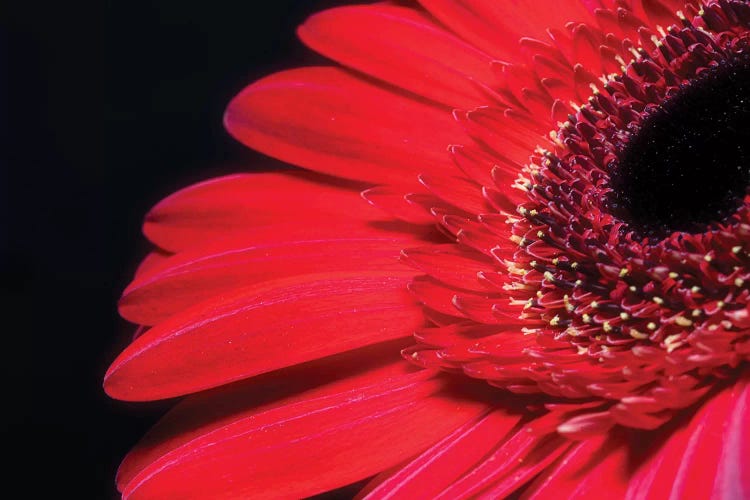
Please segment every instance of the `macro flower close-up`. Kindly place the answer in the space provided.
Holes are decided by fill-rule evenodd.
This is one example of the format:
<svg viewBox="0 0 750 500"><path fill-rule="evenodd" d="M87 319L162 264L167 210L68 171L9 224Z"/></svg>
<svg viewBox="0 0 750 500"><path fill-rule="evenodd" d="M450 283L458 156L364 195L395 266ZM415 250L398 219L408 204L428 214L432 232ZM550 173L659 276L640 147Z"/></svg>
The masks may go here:
<svg viewBox="0 0 750 500"><path fill-rule="evenodd" d="M164 198L145 216L143 231L153 247L122 294L118 312L137 326L132 341L109 366L103 388L112 399L135 402L175 399L174 407L124 457L115 481L123 498L305 498L356 484L358 498L750 498L750 2L743 0L418 0L338 7L313 14L297 30L302 43L328 60L328 64L287 69L252 82L229 102L223 119L227 132L245 146L289 165L281 169L249 164L247 171L199 182Z"/></svg>

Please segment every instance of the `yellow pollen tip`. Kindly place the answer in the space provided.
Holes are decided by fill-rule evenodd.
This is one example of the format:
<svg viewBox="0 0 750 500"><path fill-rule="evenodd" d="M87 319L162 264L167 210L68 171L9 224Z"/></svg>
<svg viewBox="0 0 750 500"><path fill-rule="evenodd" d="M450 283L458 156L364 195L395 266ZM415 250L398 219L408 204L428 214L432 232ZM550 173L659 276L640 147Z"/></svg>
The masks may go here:
<svg viewBox="0 0 750 500"><path fill-rule="evenodd" d="M582 317L582 321L587 324L591 323L591 317L587 314L583 314Z"/></svg>
<svg viewBox="0 0 750 500"><path fill-rule="evenodd" d="M631 285L629 288L630 291L632 292L636 292L637 290L637 288L636 287Z"/></svg>
<svg viewBox="0 0 750 500"><path fill-rule="evenodd" d="M629 319L630 318L629 314L625 312L621 312L620 314L620 318L624 321Z"/></svg>
<svg viewBox="0 0 750 500"><path fill-rule="evenodd" d="M697 293L701 291L700 287L696 286L693 286L691 289L692 294L693 293Z"/></svg>
<svg viewBox="0 0 750 500"><path fill-rule="evenodd" d="M536 209L532 209L529 213L531 216L535 216L538 215L538 211Z"/></svg>
<svg viewBox="0 0 750 500"><path fill-rule="evenodd" d="M707 262L711 262L713 259L711 255L710 254L706 254L704 257L704 260Z"/></svg>
<svg viewBox="0 0 750 500"><path fill-rule="evenodd" d="M675 323L680 326L684 327L688 327L692 325L693 323L691 320L682 316L678 316L675 320Z"/></svg>
<svg viewBox="0 0 750 500"><path fill-rule="evenodd" d="M537 237L539 238L543 238L545 234L544 233L544 232L540 230L540 231L537 232Z"/></svg>
<svg viewBox="0 0 750 500"><path fill-rule="evenodd" d="M660 297L656 296L652 298L653 302L659 305L663 305L664 304L664 300Z"/></svg>
<svg viewBox="0 0 750 500"><path fill-rule="evenodd" d="M627 268L622 268L619 273L619 277L621 277L621 278L627 275L629 271L628 270Z"/></svg>
<svg viewBox="0 0 750 500"><path fill-rule="evenodd" d="M599 307L599 305L597 301L592 301L590 304L591 307L595 309Z"/></svg>
<svg viewBox="0 0 750 500"><path fill-rule="evenodd" d="M648 334L643 333L633 328L631 328L629 332L630 336L634 338L639 340L643 340L649 338Z"/></svg>
<svg viewBox="0 0 750 500"><path fill-rule="evenodd" d="M736 278L734 281L734 283L736 287L742 287L744 284L744 280L741 278Z"/></svg>
<svg viewBox="0 0 750 500"><path fill-rule="evenodd" d="M571 268L573 269L577 269L579 265L577 262L573 262L572 264L571 262Z"/></svg>
<svg viewBox="0 0 750 500"><path fill-rule="evenodd" d="M607 321L606 320L603 324L603 330L607 333L611 332L612 331L612 327L610 323Z"/></svg>
<svg viewBox="0 0 750 500"><path fill-rule="evenodd" d="M654 322L650 322L646 325L648 330L653 330L651 331L656 330L657 326Z"/></svg>
<svg viewBox="0 0 750 500"><path fill-rule="evenodd" d="M679 277L679 274L675 272L671 272L667 275L672 279L675 279Z"/></svg>
<svg viewBox="0 0 750 500"><path fill-rule="evenodd" d="M560 321L560 317L557 315L556 315L550 320L549 324L552 326L558 326L558 325Z"/></svg>
<svg viewBox="0 0 750 500"><path fill-rule="evenodd" d="M664 344L667 348L667 352L671 352L681 345L682 345L681 338L681 334L674 334L669 336L664 340Z"/></svg>
<svg viewBox="0 0 750 500"><path fill-rule="evenodd" d="M733 246L731 250L733 254L738 254L741 252L742 248L741 246Z"/></svg>

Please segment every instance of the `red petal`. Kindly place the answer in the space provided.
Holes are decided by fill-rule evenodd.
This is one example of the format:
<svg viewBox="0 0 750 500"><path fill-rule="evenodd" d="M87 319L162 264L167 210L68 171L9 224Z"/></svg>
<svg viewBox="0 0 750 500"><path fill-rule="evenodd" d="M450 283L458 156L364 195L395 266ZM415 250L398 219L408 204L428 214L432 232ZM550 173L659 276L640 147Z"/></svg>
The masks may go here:
<svg viewBox="0 0 750 500"><path fill-rule="evenodd" d="M195 306L154 327L134 341L113 363L105 377L105 389L112 397L128 400L148 400L173 397L214 387L262 373L390 339L411 335L423 322L421 310L410 298L405 286L413 273L361 273L353 274L305 276L263 284Z"/></svg>
<svg viewBox="0 0 750 500"><path fill-rule="evenodd" d="M417 240L410 238L348 238L299 241L286 241L284 234L279 242L268 244L253 244L237 248L210 250L200 249L179 254L162 264L157 273L148 273L135 280L125 291L119 305L120 315L133 322L146 325L153 325L190 306L215 296L231 293L240 288L264 281L305 274L365 270L375 271L386 270L404 271L407 267L399 261L399 252L403 247L415 244Z"/></svg>
<svg viewBox="0 0 750 500"><path fill-rule="evenodd" d="M250 228L295 223L300 227L321 226L322 231L332 216L340 220L353 221L375 220L382 217L381 213L363 203L358 194L359 187L342 181L333 182L322 176L306 172L290 171L284 172L233 175L203 182L181 190L158 203L148 214L144 226L144 232L156 245L174 252L210 241L246 234Z"/></svg>
<svg viewBox="0 0 750 500"><path fill-rule="evenodd" d="M399 497L400 498L433 498L439 494L479 461L496 446L499 441L518 423L519 417L500 410L496 410L461 427L402 468L381 478L376 478L376 484L369 486L366 498L370 499Z"/></svg>
<svg viewBox="0 0 750 500"><path fill-rule="evenodd" d="M283 369L186 397L171 410L151 429L125 458L118 471L117 483L120 490L148 465L170 452L187 444L193 440L239 420L270 410L321 397L329 396L380 383L415 372L419 369L405 362L397 353L412 342L408 339L397 339Z"/></svg>
<svg viewBox="0 0 750 500"><path fill-rule="evenodd" d="M405 194L403 189L392 186L378 186L362 192L362 197L369 203L396 218L413 224L428 225L434 225L436 221L434 216L427 207L433 206L440 203L438 199L426 194L415 194L413 193ZM418 203L413 200L418 196L424 203ZM423 198L430 197L429 201Z"/></svg>
<svg viewBox="0 0 750 500"><path fill-rule="evenodd" d="M271 494L276 497L299 498L337 487L371 475L394 465L423 449L485 409L482 403L456 400L440 392L444 385L425 371L344 392L319 397L243 417L197 438L161 457L140 472L124 487L124 498L175 498L198 497L223 498L254 498Z"/></svg>
<svg viewBox="0 0 750 500"><path fill-rule="evenodd" d="M747 462L750 451L750 433L747 429L748 411L750 400L750 377L746 376L714 396L699 409L688 424L674 431L646 463L642 465L634 476L628 494L629 498L640 498L647 492L657 498L684 498L688 495L695 498L747 498L750 494L750 479L747 474Z"/></svg>
<svg viewBox="0 0 750 500"><path fill-rule="evenodd" d="M470 108L487 102L487 97L476 82L492 83L494 79L490 66L492 58L439 27L426 16L412 9L388 5L352 6L328 10L312 16L298 30L299 37L311 48L345 65L450 107Z"/></svg>
<svg viewBox="0 0 750 500"><path fill-rule="evenodd" d="M154 272L162 267L169 259L173 254L157 249L149 253L140 263L135 273L136 277L145 275Z"/></svg>
<svg viewBox="0 0 750 500"><path fill-rule="evenodd" d="M525 492L524 498L535 499L582 498L600 499L603 495L607 498L622 498L627 487L628 475L628 448L626 440L612 438L605 434L599 437L589 439L577 444L539 477Z"/></svg>
<svg viewBox="0 0 750 500"><path fill-rule="evenodd" d="M486 291L487 287L479 280L478 273L484 270L492 269L494 265L492 260L477 252L471 251L452 244L444 244L403 250L402 255L409 264L447 285L470 290Z"/></svg>
<svg viewBox="0 0 750 500"><path fill-rule="evenodd" d="M548 39L547 28L563 28L567 21L580 21L592 20L583 3L577 0L537 0L533 2L525 2L522 7L516 2L489 0L420 0L421 4L437 18L460 36L489 54L508 62L521 62L523 57L519 49L519 40L523 37L535 37L542 40Z"/></svg>
<svg viewBox="0 0 750 500"><path fill-rule="evenodd" d="M320 172L346 178L382 184L411 184L417 174L451 168L451 161L445 147L450 143L468 140L450 114L441 108L430 106L365 81L342 69L321 67L312 67L286 71L266 77L243 90L229 105L225 118L227 129L239 140L248 146L287 162Z"/></svg>
<svg viewBox="0 0 750 500"><path fill-rule="evenodd" d="M533 427L546 421L543 417L526 425L518 427L508 437L505 441L495 447L493 451L487 454L469 471L434 498L448 500L470 498L504 498L522 486L548 464L568 448L569 442L558 435L536 431Z"/></svg>

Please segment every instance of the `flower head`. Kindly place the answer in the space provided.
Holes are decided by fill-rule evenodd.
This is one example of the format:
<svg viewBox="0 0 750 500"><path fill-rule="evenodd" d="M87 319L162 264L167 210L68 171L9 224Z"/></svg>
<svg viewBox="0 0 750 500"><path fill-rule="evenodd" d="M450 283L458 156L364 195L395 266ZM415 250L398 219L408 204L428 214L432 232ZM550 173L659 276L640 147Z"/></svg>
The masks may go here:
<svg viewBox="0 0 750 500"><path fill-rule="evenodd" d="M298 31L305 43L348 68L306 68L274 74L248 87L228 106L226 128L244 144L309 170L230 176L194 186L165 199L146 218L145 233L160 249L148 257L121 300L122 316L147 327L110 367L104 387L114 398L145 400L187 395L124 460L118 481L125 497L305 496L374 476L363 492L374 497L502 497L522 491L524 496L713 496L731 498L750 495L746 459L750 438L745 428L750 350L750 126L750 5L745 1L620 0L537 2L521 8L512 2L425 0L418 6L376 5L335 9L313 16Z"/></svg>

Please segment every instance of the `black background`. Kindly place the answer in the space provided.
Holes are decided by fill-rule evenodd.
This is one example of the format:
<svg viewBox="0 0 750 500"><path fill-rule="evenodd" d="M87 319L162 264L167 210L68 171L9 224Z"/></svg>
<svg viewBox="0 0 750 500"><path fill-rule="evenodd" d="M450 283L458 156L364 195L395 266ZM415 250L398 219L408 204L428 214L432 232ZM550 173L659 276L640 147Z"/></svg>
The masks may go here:
<svg viewBox="0 0 750 500"><path fill-rule="evenodd" d="M162 197L193 182L234 171L274 167L278 164L235 143L222 128L221 116L228 100L250 81L277 70L325 61L304 48L294 37L294 28L314 11L354 1L285 0L257 1L112 0L96 2L15 3L16 10L3 15L0 45L2 138L0 179L1 279L3 290L3 426L5 457L12 462L5 481L20 487L24 497L46 498L54 494L76 498L115 498L114 475L119 460L165 409L164 404L129 404L108 400L100 388L105 370L132 333L132 326L117 318L115 302L148 246L139 231L143 214Z"/></svg>

